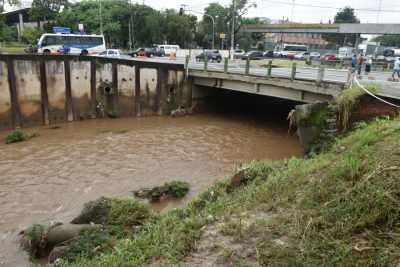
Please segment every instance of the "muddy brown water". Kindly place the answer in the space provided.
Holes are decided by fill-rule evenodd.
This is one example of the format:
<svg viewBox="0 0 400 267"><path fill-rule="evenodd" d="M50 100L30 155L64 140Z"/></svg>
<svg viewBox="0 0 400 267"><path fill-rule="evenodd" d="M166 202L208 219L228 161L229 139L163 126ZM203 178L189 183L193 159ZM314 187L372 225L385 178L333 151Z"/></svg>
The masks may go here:
<svg viewBox="0 0 400 267"><path fill-rule="evenodd" d="M88 120L60 124L60 129L51 130L48 126L21 129L26 133L31 130L38 130L40 135L27 141L7 145L0 143L0 227L1 237L0 262L4 262L3 266L26 266L30 264L27 255L19 250L14 238L20 230L34 223L55 221L68 223L80 213L84 204L101 196L110 197L116 196L131 197L133 189L157 186L173 180L187 181L191 187L190 193L183 199L165 202L152 207L162 212L173 207L183 207L195 196L219 179L225 179L231 174L233 165L261 158L278 159L302 156L299 138L291 133L287 139L288 123L286 119L287 113L278 116L264 115L259 112L252 114L225 112L218 112L170 119L168 116L140 117L112 119ZM12 131L2 131L0 135L1 140ZM113 132L123 128L130 131L120 134Z"/></svg>

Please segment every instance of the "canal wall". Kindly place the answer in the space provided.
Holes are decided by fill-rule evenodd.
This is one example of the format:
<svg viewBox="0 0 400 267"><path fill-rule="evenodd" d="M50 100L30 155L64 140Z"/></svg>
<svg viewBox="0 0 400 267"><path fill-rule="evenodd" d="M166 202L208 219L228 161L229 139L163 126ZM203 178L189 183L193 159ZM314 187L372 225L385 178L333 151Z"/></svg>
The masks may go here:
<svg viewBox="0 0 400 267"><path fill-rule="evenodd" d="M6 130L80 120L106 117L110 114L116 116L144 116L168 114L179 106L192 107L192 89L190 84L184 82L184 68L182 64L164 64L155 62L141 61L62 55L0 55L0 130Z"/></svg>

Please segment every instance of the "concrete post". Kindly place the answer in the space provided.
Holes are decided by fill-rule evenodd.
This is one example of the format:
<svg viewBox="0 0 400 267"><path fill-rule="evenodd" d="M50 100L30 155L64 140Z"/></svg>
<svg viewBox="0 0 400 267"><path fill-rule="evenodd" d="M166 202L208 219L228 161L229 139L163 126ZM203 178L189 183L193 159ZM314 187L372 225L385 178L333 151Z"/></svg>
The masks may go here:
<svg viewBox="0 0 400 267"><path fill-rule="evenodd" d="M375 64L374 71L377 71L377 65L378 61L379 60L375 59Z"/></svg>
<svg viewBox="0 0 400 267"><path fill-rule="evenodd" d="M340 64L339 68L342 69L343 64L343 60L344 59L340 58Z"/></svg>
<svg viewBox="0 0 400 267"><path fill-rule="evenodd" d="M249 69L250 61L248 58L246 61L245 72L245 76L248 76L249 74Z"/></svg>
<svg viewBox="0 0 400 267"><path fill-rule="evenodd" d="M349 68L349 70L346 82L345 87L349 87L350 85L352 75L355 73L355 68Z"/></svg>
<svg viewBox="0 0 400 267"><path fill-rule="evenodd" d="M187 75L188 75L189 59L189 55L186 55L185 60L185 69L184 82L186 82Z"/></svg>
<svg viewBox="0 0 400 267"><path fill-rule="evenodd" d="M20 31L22 35L23 30L24 30L23 19L22 13L19 13L19 17Z"/></svg>
<svg viewBox="0 0 400 267"><path fill-rule="evenodd" d="M208 61L208 57L206 56L204 60L204 72L207 72Z"/></svg>
<svg viewBox="0 0 400 267"><path fill-rule="evenodd" d="M296 68L296 63L293 63L292 67L291 78L292 82L295 78Z"/></svg>
<svg viewBox="0 0 400 267"><path fill-rule="evenodd" d="M318 71L317 78L317 82L322 82L323 80L324 75L324 71L325 67L321 65L320 64Z"/></svg>
<svg viewBox="0 0 400 267"><path fill-rule="evenodd" d="M224 63L224 74L227 74L228 70L228 60L230 59L226 58L223 60L225 60Z"/></svg>
<svg viewBox="0 0 400 267"><path fill-rule="evenodd" d="M269 60L268 65L267 78L268 80L271 76L272 66L272 60Z"/></svg>

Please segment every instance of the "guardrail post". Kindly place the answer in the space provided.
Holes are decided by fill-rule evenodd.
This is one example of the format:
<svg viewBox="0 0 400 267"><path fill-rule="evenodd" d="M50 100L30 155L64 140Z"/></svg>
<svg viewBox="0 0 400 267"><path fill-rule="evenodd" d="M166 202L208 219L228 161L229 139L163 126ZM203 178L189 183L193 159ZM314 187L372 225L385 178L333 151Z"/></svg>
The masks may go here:
<svg viewBox="0 0 400 267"><path fill-rule="evenodd" d="M227 58L225 58L224 61L224 74L227 74L228 70L228 63L229 59Z"/></svg>
<svg viewBox="0 0 400 267"><path fill-rule="evenodd" d="M375 64L374 71L377 71L377 65L378 61L379 60L375 59Z"/></svg>
<svg viewBox="0 0 400 267"><path fill-rule="evenodd" d="M343 64L343 60L344 59L340 58L340 67L338 68L342 69Z"/></svg>
<svg viewBox="0 0 400 267"><path fill-rule="evenodd" d="M269 60L268 65L267 75L267 79L269 79L271 77L272 65L272 60Z"/></svg>
<svg viewBox="0 0 400 267"><path fill-rule="evenodd" d="M189 60L189 55L186 55L185 62L185 69L184 82L186 82L186 78L188 74Z"/></svg>
<svg viewBox="0 0 400 267"><path fill-rule="evenodd" d="M208 60L208 59L207 55L204 59L204 72L207 72Z"/></svg>
<svg viewBox="0 0 400 267"><path fill-rule="evenodd" d="M296 63L293 63L292 67L291 78L292 82L295 78L296 68Z"/></svg>
<svg viewBox="0 0 400 267"><path fill-rule="evenodd" d="M308 59L309 59L309 65L312 66L312 59L313 59L310 55Z"/></svg>
<svg viewBox="0 0 400 267"><path fill-rule="evenodd" d="M323 81L324 73L324 71L325 67L321 65L320 65L318 69L317 80L318 83Z"/></svg>
<svg viewBox="0 0 400 267"><path fill-rule="evenodd" d="M356 69L354 68L349 68L349 70L346 82L345 87L349 87L350 85L351 80L352 76L355 72Z"/></svg>
<svg viewBox="0 0 400 267"><path fill-rule="evenodd" d="M249 71L250 61L248 58L246 61L245 72L245 76L248 76L249 75Z"/></svg>
<svg viewBox="0 0 400 267"><path fill-rule="evenodd" d="M324 66L326 66L326 60L327 62L326 58L324 58L323 65Z"/></svg>

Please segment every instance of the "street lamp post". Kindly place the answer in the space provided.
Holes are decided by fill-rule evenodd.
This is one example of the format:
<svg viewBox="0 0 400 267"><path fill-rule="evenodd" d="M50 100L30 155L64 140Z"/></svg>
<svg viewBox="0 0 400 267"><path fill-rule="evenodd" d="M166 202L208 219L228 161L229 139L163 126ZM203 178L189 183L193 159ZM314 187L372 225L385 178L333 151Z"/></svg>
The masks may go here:
<svg viewBox="0 0 400 267"><path fill-rule="evenodd" d="M203 13L191 10L185 10L188 11L197 13L210 17L212 20L213 25L212 28L212 50L214 50L214 41L215 29L215 25L214 18L210 15Z"/></svg>
<svg viewBox="0 0 400 267"><path fill-rule="evenodd" d="M103 35L102 19L102 11L101 4L101 0L99 0L99 11L100 15L99 13L100 17L100 34Z"/></svg>
<svg viewBox="0 0 400 267"><path fill-rule="evenodd" d="M234 23L235 7L235 0L232 0L233 5L232 8L232 22L231 39L231 60L233 60L234 50L235 52L234 43Z"/></svg>

